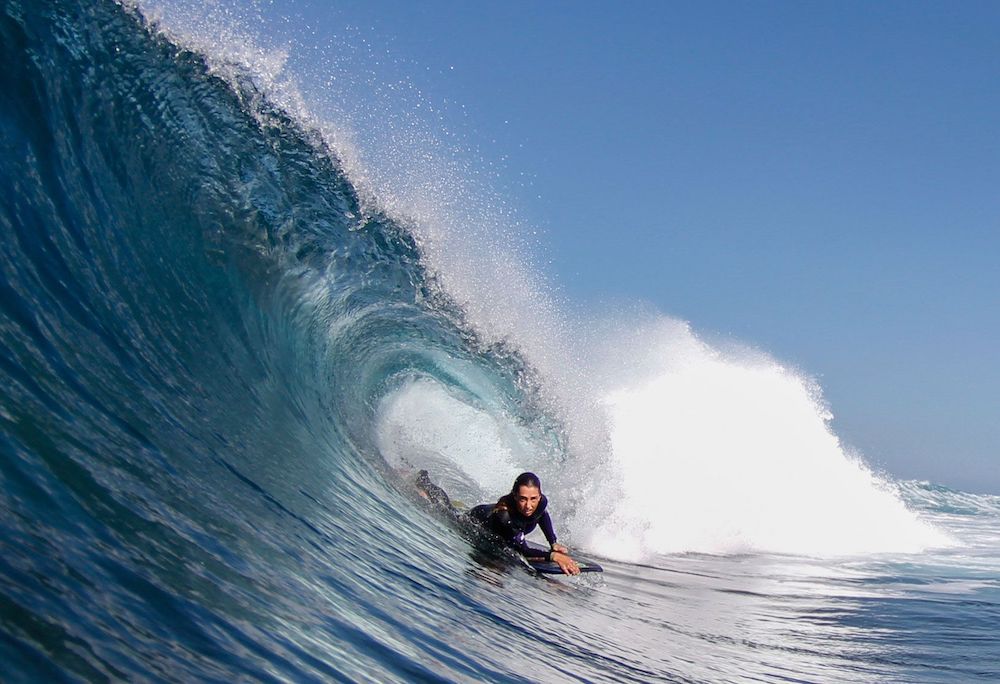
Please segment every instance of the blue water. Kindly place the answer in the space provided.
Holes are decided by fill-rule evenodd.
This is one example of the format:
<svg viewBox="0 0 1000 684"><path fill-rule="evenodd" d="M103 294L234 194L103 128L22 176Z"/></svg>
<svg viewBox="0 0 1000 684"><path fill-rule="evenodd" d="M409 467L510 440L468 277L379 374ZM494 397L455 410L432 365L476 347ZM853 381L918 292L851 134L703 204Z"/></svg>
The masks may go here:
<svg viewBox="0 0 1000 684"><path fill-rule="evenodd" d="M834 532L859 504L844 497L811 509L791 492L774 518L762 513L758 527L724 490L704 511L690 506L658 518L638 481L659 475L621 435L649 435L618 421L607 440L617 462L587 454L588 439L539 364L507 337L484 335L459 297L449 295L413 227L365 200L335 149L306 124L274 103L250 76L220 76L205 57L151 29L139 14L107 1L5 0L0 4L0 141L0 479L0 678L4 681L803 681L990 682L1000 677L1000 499L911 482L868 489L832 444L832 468L888 518L862 521L887 531L855 549ZM603 576L553 581L534 577L517 564L481 554L447 517L423 504L406 483L410 467L425 466L467 504L490 499L519 468L544 472L562 539L602 559ZM596 488L614 488L617 509L587 508ZM778 519L809 519L808 544L794 527L770 536ZM783 462L748 459L767 483ZM621 526L602 536L587 533L608 518ZM656 397L636 392L615 405ZM917 540L891 549L893 535Z"/></svg>

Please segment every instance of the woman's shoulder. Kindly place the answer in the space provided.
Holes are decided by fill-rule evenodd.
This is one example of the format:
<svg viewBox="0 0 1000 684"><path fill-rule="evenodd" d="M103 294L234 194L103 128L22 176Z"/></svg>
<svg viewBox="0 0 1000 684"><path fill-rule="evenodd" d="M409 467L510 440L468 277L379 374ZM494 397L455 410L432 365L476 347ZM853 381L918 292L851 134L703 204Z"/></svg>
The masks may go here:
<svg viewBox="0 0 1000 684"><path fill-rule="evenodd" d="M547 509L548 501L546 495L542 494L536 511L538 515L547 514Z"/></svg>

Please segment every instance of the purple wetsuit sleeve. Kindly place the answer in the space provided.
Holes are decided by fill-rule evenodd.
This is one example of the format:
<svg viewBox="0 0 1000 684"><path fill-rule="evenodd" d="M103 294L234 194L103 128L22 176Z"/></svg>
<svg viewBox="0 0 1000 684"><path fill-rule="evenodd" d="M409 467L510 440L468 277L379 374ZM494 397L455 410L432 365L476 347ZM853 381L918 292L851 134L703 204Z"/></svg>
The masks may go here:
<svg viewBox="0 0 1000 684"><path fill-rule="evenodd" d="M527 544L527 542L522 539L513 545L521 554L527 558L549 560L549 550L533 548Z"/></svg>
<svg viewBox="0 0 1000 684"><path fill-rule="evenodd" d="M551 519L547 511L544 511L539 522L539 526L550 546L554 544L557 538L553 527Z"/></svg>

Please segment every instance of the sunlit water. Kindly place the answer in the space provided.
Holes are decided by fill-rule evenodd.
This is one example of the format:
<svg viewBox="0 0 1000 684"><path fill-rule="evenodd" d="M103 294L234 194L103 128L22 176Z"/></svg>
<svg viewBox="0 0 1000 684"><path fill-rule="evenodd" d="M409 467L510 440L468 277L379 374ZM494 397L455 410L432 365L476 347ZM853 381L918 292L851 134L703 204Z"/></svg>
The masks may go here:
<svg viewBox="0 0 1000 684"><path fill-rule="evenodd" d="M899 681L994 681L1000 678L1000 499L881 477L841 447L816 384L760 353L712 348L682 323L647 314L577 323L562 313L520 249L508 244L461 182L461 169L433 164L384 175L351 140L350 125L312 115L281 58L207 17L185 22L152 5L5 0L0 6L2 177L0 212L0 679L7 681ZM424 468L464 506L495 499L522 469L541 474L562 542L600 560L606 572L572 579L535 577L515 560L483 551L451 517L426 505L407 483L413 468ZM405 157L427 136L390 136ZM378 127L353 137L378 140Z"/></svg>

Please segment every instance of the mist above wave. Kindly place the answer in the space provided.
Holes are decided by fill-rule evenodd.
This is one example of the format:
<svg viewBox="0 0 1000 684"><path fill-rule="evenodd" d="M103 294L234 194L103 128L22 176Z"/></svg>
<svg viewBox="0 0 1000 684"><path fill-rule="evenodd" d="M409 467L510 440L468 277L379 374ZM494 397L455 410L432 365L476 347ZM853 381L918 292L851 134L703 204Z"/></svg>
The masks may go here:
<svg viewBox="0 0 1000 684"><path fill-rule="evenodd" d="M193 21L190 4L180 15L158 9L172 4L147 2L162 24L220 64L241 63L292 116L324 137L368 210L385 212L413 235L431 283L463 312L459 324L474 332L470 345L508 344L527 363L541 410L554 414L563 431L563 458L552 458L544 439L501 410L468 404L431 384L412 384L398 390L371 427L380 437L384 457L419 454L448 463L484 487L500 487L501 475L521 468L546 471L550 489L565 501L568 525L576 538L605 554L633 558L679 551L732 552L762 550L795 553L846 553L917 550L949 540L906 508L890 484L843 447L830 427L830 414L815 383L763 355L726 354L699 339L686 324L658 315L618 316L593 328L593 314L572 315L537 262L514 211L487 186L472 156L443 131L435 114L418 114L412 84L395 90L375 84L370 105L331 102L336 93L357 92L340 84L358 82L357 74L330 60L326 80L299 77L294 51L311 49L307 42L275 49L254 47L245 30L221 31L229 15L215 10L207 21ZM483 454L505 454L500 469ZM530 446L511 451L511 442Z"/></svg>

